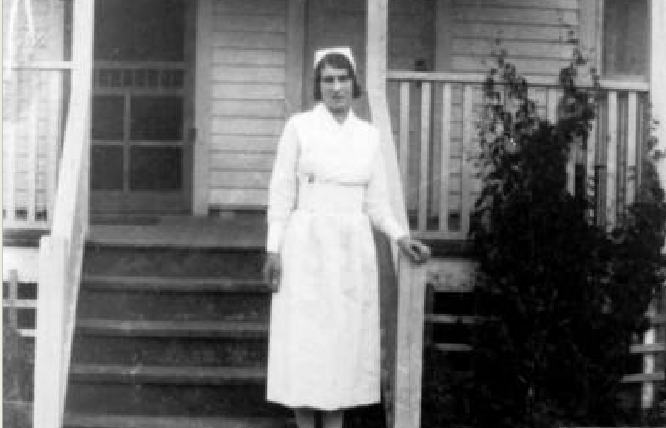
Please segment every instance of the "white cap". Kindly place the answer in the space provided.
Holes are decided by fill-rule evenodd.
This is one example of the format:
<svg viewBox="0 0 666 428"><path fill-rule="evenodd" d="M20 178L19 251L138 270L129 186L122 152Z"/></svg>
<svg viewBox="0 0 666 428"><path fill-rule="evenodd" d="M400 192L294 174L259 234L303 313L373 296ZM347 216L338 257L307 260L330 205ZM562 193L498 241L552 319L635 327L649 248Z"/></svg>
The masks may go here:
<svg viewBox="0 0 666 428"><path fill-rule="evenodd" d="M333 47L331 48L326 48L315 51L314 62L313 67L316 68L319 63L326 55L334 53L343 55L348 59L351 65L354 72L356 72L356 66L354 58L350 47Z"/></svg>

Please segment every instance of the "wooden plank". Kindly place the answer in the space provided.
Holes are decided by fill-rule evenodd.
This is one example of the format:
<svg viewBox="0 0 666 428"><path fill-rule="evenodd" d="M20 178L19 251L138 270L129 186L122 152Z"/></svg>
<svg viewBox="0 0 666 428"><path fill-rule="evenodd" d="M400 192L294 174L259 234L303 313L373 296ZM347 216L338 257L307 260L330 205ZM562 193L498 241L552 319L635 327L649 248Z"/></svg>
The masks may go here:
<svg viewBox="0 0 666 428"><path fill-rule="evenodd" d="M460 315L438 314L426 314L425 321L429 323L440 324L458 324L469 325L478 324L480 317L476 316Z"/></svg>
<svg viewBox="0 0 666 428"><path fill-rule="evenodd" d="M455 0L456 6L464 6L477 7L490 5L500 7L517 7L535 9L557 9L555 10L566 9L577 10L578 8L579 0L549 0L545 2L542 0ZM588 1L590 0L583 0L583 3Z"/></svg>
<svg viewBox="0 0 666 428"><path fill-rule="evenodd" d="M635 198L637 182L636 170L637 158L637 124L638 120L637 109L637 96L636 92L628 92L628 99L627 122L627 140L626 163L626 192L625 202L628 206L633 203Z"/></svg>
<svg viewBox="0 0 666 428"><path fill-rule="evenodd" d="M284 124L284 119L243 118L235 117L213 116L211 125L213 134L244 135L252 135L275 136L279 136Z"/></svg>
<svg viewBox="0 0 666 428"><path fill-rule="evenodd" d="M610 230L615 224L617 216L617 155L618 133L618 95L616 91L610 91L608 94L608 109L606 171L606 190L605 211L606 227Z"/></svg>
<svg viewBox="0 0 666 428"><path fill-rule="evenodd" d="M9 273L9 294L9 298L10 302L16 302L18 299L18 272L15 270L11 270ZM8 309L8 318L10 327L14 328L18 328L18 322L17 311L13 308ZM4 306L4 299L3 301L3 308Z"/></svg>
<svg viewBox="0 0 666 428"><path fill-rule="evenodd" d="M229 171L213 170L211 173L211 187L218 189L267 189L270 179L271 173L267 171Z"/></svg>
<svg viewBox="0 0 666 428"><path fill-rule="evenodd" d="M284 100L286 90L284 85L276 84L253 84L231 83L217 83L212 85L212 98L215 100L223 99L248 100Z"/></svg>
<svg viewBox="0 0 666 428"><path fill-rule="evenodd" d="M641 407L644 409L648 409L652 407L656 396L656 390L654 382L646 379L642 382L641 391ZM654 354L645 354L643 357L643 375L650 375L656 373L656 360ZM656 341L656 328L649 328L643 335L643 345L646 346L654 345ZM652 307L649 312L654 313L654 308Z"/></svg>
<svg viewBox="0 0 666 428"><path fill-rule="evenodd" d="M51 220L55 203L55 196L57 181L59 152L61 131L61 125L64 112L61 103L63 95L61 77L59 73L53 73L50 80L49 91L50 106L49 109L52 113L49 117L49 134L53 138L47 141L46 164L46 203L48 220Z"/></svg>
<svg viewBox="0 0 666 428"><path fill-rule="evenodd" d="M211 205L235 206L256 206L258 207L267 206L268 197L268 193L266 190L258 189L219 189L211 188L209 199Z"/></svg>
<svg viewBox="0 0 666 428"><path fill-rule="evenodd" d="M267 172L272 170L274 156L269 153L257 153L213 152L211 155L211 170L248 171L265 171Z"/></svg>
<svg viewBox="0 0 666 428"><path fill-rule="evenodd" d="M411 182L409 174L410 136L410 82L400 82L399 109L400 120L399 123L399 165L403 186L403 191L405 195L409 195L411 191Z"/></svg>
<svg viewBox="0 0 666 428"><path fill-rule="evenodd" d="M217 31L212 38L211 45L216 48L232 48L255 49L285 50L286 46L286 40L284 32L270 32L266 31L262 32L232 31Z"/></svg>
<svg viewBox="0 0 666 428"><path fill-rule="evenodd" d="M539 10L531 8L505 8L485 6L481 10L477 7L466 4L458 4L454 6L454 21L459 22L517 24L528 23L531 25L539 24L548 25L555 25L578 26L578 10L551 10L545 9Z"/></svg>
<svg viewBox="0 0 666 428"><path fill-rule="evenodd" d="M229 152L233 151L261 153L262 152L275 153L277 145L278 138L274 137L258 136L249 136L212 135L210 147L211 152L224 151Z"/></svg>
<svg viewBox="0 0 666 428"><path fill-rule="evenodd" d="M412 265L401 253L398 263L398 318L396 351L395 384L395 420L392 428L416 428L420 427L421 389L423 350L424 302L426 278L425 266Z"/></svg>
<svg viewBox="0 0 666 428"><path fill-rule="evenodd" d="M39 107L42 102L41 84L35 85L36 92L32 94L32 98L29 102L28 119L28 142L27 140L28 158L27 166L28 174L28 192L27 217L30 221L35 220L36 196L37 163L38 137L38 123ZM41 80L42 72L37 71L38 75L35 80Z"/></svg>
<svg viewBox="0 0 666 428"><path fill-rule="evenodd" d="M286 114L291 115L301 111L303 106L303 77L304 59L303 54L305 46L306 4L306 0L288 0L287 18L288 28L286 36L287 48L285 53L286 57L286 65L285 69L286 79L285 97L286 109Z"/></svg>
<svg viewBox="0 0 666 428"><path fill-rule="evenodd" d="M448 231L449 201L450 161L451 143L450 139L451 103L451 85L447 83L442 86L442 115L441 138L440 181L439 179L440 196L440 200L439 217L440 215L439 227L440 231Z"/></svg>
<svg viewBox="0 0 666 428"><path fill-rule="evenodd" d="M462 196L461 207L461 233L466 235L469 231L470 221L470 214L473 201L472 202L470 183L472 171L472 161L469 157L473 142L474 134L474 119L473 104L474 88L470 85L464 86L463 111L464 122L463 127L463 142L464 146L462 164L462 171L461 192Z"/></svg>
<svg viewBox="0 0 666 428"><path fill-rule="evenodd" d="M451 27L451 33L453 37L478 38L486 39L491 41L500 36L502 37L502 41L517 40L530 40L534 41L539 40L556 42L561 40L563 36L567 34L570 28L564 25L540 25L531 23L527 24L494 23L488 22L478 23L474 22L456 23L454 22Z"/></svg>
<svg viewBox="0 0 666 428"><path fill-rule="evenodd" d="M560 60L544 58L519 58L510 56L506 59L513 63L517 69L522 71L526 74L531 74L544 76L557 75L561 69L569 64L569 60ZM453 55L452 58L451 68L455 71L476 72L487 70L494 65L493 61L489 59L488 55L473 56Z"/></svg>
<svg viewBox="0 0 666 428"><path fill-rule="evenodd" d="M574 46L571 44L563 42L525 41L521 40L517 41L510 40L502 42L501 48L506 50L511 56L547 58L552 59L569 60L572 58ZM461 55L482 55L489 56L492 54L493 48L487 39L459 38L455 38L452 42L451 50L454 54Z"/></svg>
<svg viewBox="0 0 666 428"><path fill-rule="evenodd" d="M451 60L452 42L454 39L452 33L452 21L453 17L452 10L452 0L441 0L436 2L435 49L435 70L449 70L451 65L450 60Z"/></svg>
<svg viewBox="0 0 666 428"><path fill-rule="evenodd" d="M259 66L284 66L286 62L286 56L284 50L272 50L266 49L248 50L236 48L214 48L212 61L214 65L223 65L221 64L232 65Z"/></svg>
<svg viewBox="0 0 666 428"><path fill-rule="evenodd" d="M430 159L430 137L431 115L431 84L427 82L423 82L421 88L421 111L420 128L421 126L419 179L418 196L418 213L417 228L420 230L427 230L428 210L428 191L430 183L429 165Z"/></svg>
<svg viewBox="0 0 666 428"><path fill-rule="evenodd" d="M285 102L282 100L249 100L217 99L212 104L211 114L215 116L239 117L254 118L267 118L284 120L286 111Z"/></svg>
<svg viewBox="0 0 666 428"><path fill-rule="evenodd" d="M233 15L219 15L215 16L213 27L214 32L244 31L252 33L256 32L283 33L286 31L286 23L283 16L277 15L239 14Z"/></svg>
<svg viewBox="0 0 666 428"><path fill-rule="evenodd" d="M277 15L283 13L286 7L285 4L285 0L216 0L214 3L214 7L213 11L217 15L254 14L258 13L263 14L275 14Z"/></svg>
<svg viewBox="0 0 666 428"><path fill-rule="evenodd" d="M194 68L195 78L195 110L194 125L197 133L193 156L193 214L198 215L204 215L208 213L209 167L209 155L211 140L211 110L214 103L211 98L212 64L212 41L213 0L201 0L197 2L196 33L196 59Z"/></svg>
<svg viewBox="0 0 666 428"><path fill-rule="evenodd" d="M589 132L586 150L586 190L588 193L589 200L593 202L588 211L588 218L591 220L595 218L595 198L597 178L596 175L597 155L598 137L597 131L599 124L599 108L595 105L595 118L591 123L591 127Z"/></svg>
<svg viewBox="0 0 666 428"><path fill-rule="evenodd" d="M242 65L238 66L237 65L216 65L212 67L212 81L226 83L232 82L245 83L285 83L285 68L273 66L254 66Z"/></svg>

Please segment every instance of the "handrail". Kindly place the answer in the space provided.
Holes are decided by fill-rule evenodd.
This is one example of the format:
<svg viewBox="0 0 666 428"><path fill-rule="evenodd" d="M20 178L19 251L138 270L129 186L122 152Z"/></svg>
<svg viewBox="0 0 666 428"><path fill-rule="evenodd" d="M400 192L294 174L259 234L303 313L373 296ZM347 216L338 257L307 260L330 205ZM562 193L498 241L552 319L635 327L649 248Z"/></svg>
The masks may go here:
<svg viewBox="0 0 666 428"><path fill-rule="evenodd" d="M387 73L387 80L416 81L422 81L448 83L457 83L480 84L484 82L487 78L487 74L481 73L459 73L437 72L418 72L410 71L392 70ZM610 90L646 92L650 89L649 81L638 78L630 80L607 78L600 78L599 83L601 89ZM544 87L551 87L556 88L561 86L555 77L550 76L533 75L526 75L525 77L529 85ZM593 82L589 79L581 79L577 82L577 86L581 88L593 88Z"/></svg>
<svg viewBox="0 0 666 428"><path fill-rule="evenodd" d="M89 120L92 61L92 29L94 0L75 0L73 7L74 33L72 50L75 54L72 76L69 112L66 122L62 157L59 168L59 176L51 234L43 237L40 242L39 281L39 297L36 327L35 360L35 386L34 393L33 424L35 428L62 428L65 400L74 330L75 315L83 258L83 252L88 226L90 132Z"/></svg>

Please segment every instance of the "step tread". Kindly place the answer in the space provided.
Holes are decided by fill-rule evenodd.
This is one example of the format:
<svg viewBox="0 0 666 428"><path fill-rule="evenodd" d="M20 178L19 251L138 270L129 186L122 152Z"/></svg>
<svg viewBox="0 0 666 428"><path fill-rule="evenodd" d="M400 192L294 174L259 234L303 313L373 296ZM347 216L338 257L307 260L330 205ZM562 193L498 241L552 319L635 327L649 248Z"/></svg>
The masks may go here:
<svg viewBox="0 0 666 428"><path fill-rule="evenodd" d="M268 333L269 327L267 322L247 321L175 321L171 320L161 321L100 319L80 319L77 323L77 334L92 334L118 336L176 336L199 337L239 337L256 336L263 337Z"/></svg>
<svg viewBox="0 0 666 428"><path fill-rule="evenodd" d="M82 279L84 290L132 291L179 292L269 292L269 288L261 278L207 278L183 277L137 276L122 276L85 274Z"/></svg>
<svg viewBox="0 0 666 428"><path fill-rule="evenodd" d="M87 364L73 364L70 373L75 380L85 380L109 383L142 383L212 385L219 385L233 383L262 383L266 377L266 369L262 367L215 367L193 366L159 366L137 365L109 365Z"/></svg>
<svg viewBox="0 0 666 428"><path fill-rule="evenodd" d="M75 428L180 428L184 427L193 428L282 428L295 427L292 418L272 417L198 417L176 416L146 416L124 415L107 415L101 414L97 415L85 414L66 414L64 426Z"/></svg>

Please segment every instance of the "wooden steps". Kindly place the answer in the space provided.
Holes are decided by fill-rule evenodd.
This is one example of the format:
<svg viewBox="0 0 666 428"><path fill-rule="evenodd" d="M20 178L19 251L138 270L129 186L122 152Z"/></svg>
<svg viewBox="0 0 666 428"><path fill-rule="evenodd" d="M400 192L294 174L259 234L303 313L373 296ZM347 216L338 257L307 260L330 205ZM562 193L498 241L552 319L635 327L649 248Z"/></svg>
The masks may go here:
<svg viewBox="0 0 666 428"><path fill-rule="evenodd" d="M195 337L218 338L228 337L237 338L267 338L268 324L264 322L238 322L216 321L146 321L124 320L92 319L82 319L77 325L77 334L86 335L111 336L152 337Z"/></svg>
<svg viewBox="0 0 666 428"><path fill-rule="evenodd" d="M72 428L194 428L296 428L295 422L290 419L283 419L252 417L245 418L219 417L203 417L199 418L181 417L150 417L130 415L101 415L71 414L65 416L65 426Z"/></svg>
<svg viewBox="0 0 666 428"><path fill-rule="evenodd" d="M177 385L222 385L245 384L262 384L265 380L266 374L264 369L253 367L218 367L184 366L151 366L137 365L131 366L113 365L74 364L70 370L70 380L74 383L88 382L138 385L143 383Z"/></svg>
<svg viewBox="0 0 666 428"><path fill-rule="evenodd" d="M291 411L266 401L265 390L270 304L270 289L262 282L263 244L252 234L265 233L260 230L243 236L252 226L246 223L231 232L194 219L169 235L166 225L119 225L115 234L113 225L96 226L86 247L77 311L77 316L66 405L66 428L155 428L159 427L228 428L291 428ZM235 235L231 241L219 240L226 232Z"/></svg>

